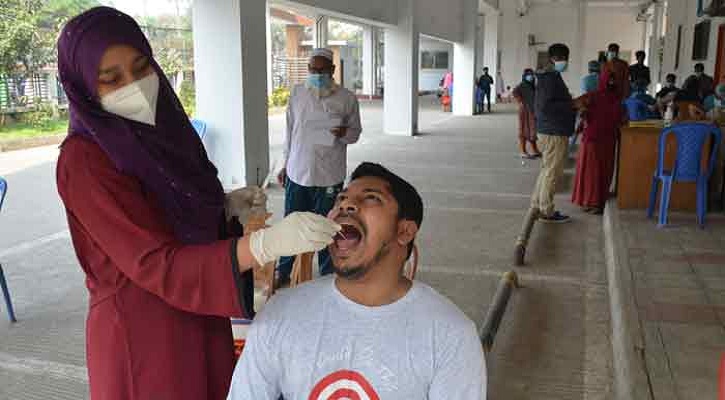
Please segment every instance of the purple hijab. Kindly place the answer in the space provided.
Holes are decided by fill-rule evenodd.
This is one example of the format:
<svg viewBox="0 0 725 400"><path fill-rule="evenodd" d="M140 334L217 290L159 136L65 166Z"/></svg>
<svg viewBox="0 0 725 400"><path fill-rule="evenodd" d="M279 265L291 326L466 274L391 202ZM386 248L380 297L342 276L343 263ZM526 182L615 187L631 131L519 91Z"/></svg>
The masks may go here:
<svg viewBox="0 0 725 400"><path fill-rule="evenodd" d="M69 137L80 136L97 143L109 157L120 172L137 178L147 192L152 193L162 209L178 240L188 244L207 243L218 239L223 220L224 191L217 177L217 170L208 158L203 146L162 70L153 58L150 45L136 22L130 16L108 7L97 7L75 17L66 24L58 40L58 66L60 79L69 101L70 116ZM102 110L97 92L97 82L99 63L104 52L110 45L129 45L149 57L152 66L159 78L159 90L156 114L156 125L152 126L119 117Z"/></svg>

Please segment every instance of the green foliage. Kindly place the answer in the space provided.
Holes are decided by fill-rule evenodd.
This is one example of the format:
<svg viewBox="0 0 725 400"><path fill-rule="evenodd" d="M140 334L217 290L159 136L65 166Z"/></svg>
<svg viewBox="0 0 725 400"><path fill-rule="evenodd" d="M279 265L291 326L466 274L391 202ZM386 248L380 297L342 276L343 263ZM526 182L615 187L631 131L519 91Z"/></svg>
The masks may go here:
<svg viewBox="0 0 725 400"><path fill-rule="evenodd" d="M184 109L189 117L193 117L195 113L195 90L193 82L189 80L184 80L181 85L179 93L179 99L181 102Z"/></svg>
<svg viewBox="0 0 725 400"><path fill-rule="evenodd" d="M55 110L53 106L47 103L40 103L35 109L34 111L25 112L19 115L19 122L26 124L38 130L46 130L53 126L56 120L57 110Z"/></svg>
<svg viewBox="0 0 725 400"><path fill-rule="evenodd" d="M56 54L55 42L64 22L88 8L99 5L98 0L2 0L2 13L0 13L0 73L13 74L31 73L48 64L54 62Z"/></svg>
<svg viewBox="0 0 725 400"><path fill-rule="evenodd" d="M158 16L137 16L136 18L149 41L154 52L154 57L162 69L168 76L172 76L181 71L188 71L193 69L193 40L191 28L191 15L185 15L175 16L173 15L162 15Z"/></svg>
<svg viewBox="0 0 725 400"><path fill-rule="evenodd" d="M283 87L279 87L281 88L274 89L269 99L269 105L271 106L282 107L287 105L290 95L290 89Z"/></svg>

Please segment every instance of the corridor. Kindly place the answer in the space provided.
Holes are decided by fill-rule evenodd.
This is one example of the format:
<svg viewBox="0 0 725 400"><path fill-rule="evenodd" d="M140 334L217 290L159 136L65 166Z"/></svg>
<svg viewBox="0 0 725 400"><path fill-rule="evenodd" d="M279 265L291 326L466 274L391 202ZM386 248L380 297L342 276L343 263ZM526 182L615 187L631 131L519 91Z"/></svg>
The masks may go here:
<svg viewBox="0 0 725 400"><path fill-rule="evenodd" d="M423 225L417 242L421 252L418 277L449 297L480 325L483 319L502 273L511 269L512 249L538 168L538 161L521 162L515 148L516 115L502 106L494 114L471 117L455 117L439 112L429 97L421 100L421 135L412 138L383 135L381 102L362 102L364 132L361 142L349 148L349 169L364 160L382 163L410 181L422 194L425 206ZM526 267L517 269L524 287L514 294L488 360L490 399L611 399L611 347L601 217L580 214L570 206L566 191L557 196L558 205L574 217L573 223L560 226L535 226ZM3 233L0 245L0 256L14 299L19 323L12 325L0 318L0 399L78 399L87 397L83 329L86 310L86 292L67 232L65 218L55 189L53 149L31 153L39 161L10 171L14 153L0 154L0 169L7 169L10 188L3 215ZM269 189L270 207L276 218L281 216L283 193L278 187ZM276 122L270 120L273 141ZM567 181L574 170L568 169Z"/></svg>

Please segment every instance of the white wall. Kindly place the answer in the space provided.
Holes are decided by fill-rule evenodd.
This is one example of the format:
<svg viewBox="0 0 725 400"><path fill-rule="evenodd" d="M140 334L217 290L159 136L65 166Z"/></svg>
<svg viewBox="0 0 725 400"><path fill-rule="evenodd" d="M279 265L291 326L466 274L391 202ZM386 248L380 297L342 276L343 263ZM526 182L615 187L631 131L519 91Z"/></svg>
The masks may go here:
<svg viewBox="0 0 725 400"><path fill-rule="evenodd" d="M449 69L420 69L419 76L419 91L435 91L438 87L440 80L446 72L453 69L453 45L447 42L421 37L420 42L419 67L421 65L422 53L424 51L448 51Z"/></svg>
<svg viewBox="0 0 725 400"><path fill-rule="evenodd" d="M584 48L582 52L583 62L597 59L598 51L605 51L609 43L618 43L622 52L631 52L631 58L627 62L635 63L634 55L637 50L644 50L642 40L646 24L642 22L636 22L636 13L632 9L608 7L588 7L586 28L585 33Z"/></svg>
<svg viewBox="0 0 725 400"><path fill-rule="evenodd" d="M546 51L549 45L558 42L566 44L570 49L570 66L563 76L573 94L579 94L579 84L581 76L587 72L586 63L592 59L596 59L598 50L604 50L609 43L614 42L619 43L623 51L633 51L640 50L645 24L636 22L636 14L633 10L620 7L585 6L581 11L576 3L533 4L526 16L520 17L516 11L516 1L502 2L502 35L500 42L502 54L502 73L507 86L519 82L524 67L536 68L537 51ZM528 34L533 34L538 42L546 42L543 45L528 46Z"/></svg>
<svg viewBox="0 0 725 400"><path fill-rule="evenodd" d="M462 0L416 0L416 13L417 23L420 33L454 42L459 42L463 40L463 29L462 25L463 17L463 13Z"/></svg>
<svg viewBox="0 0 725 400"><path fill-rule="evenodd" d="M697 0L670 0L668 5L663 68L662 72L663 78L669 73L675 73L678 78L678 84L682 83L686 78L694 72L694 65L699 62L704 63L706 73L711 76L714 74L717 52L718 30L720 25L725 23L725 18L712 18L708 55L708 59L703 61L692 60L692 51L694 39L694 25L705 18L697 18L696 9ZM680 61L679 68L675 69L675 61L678 25L683 26L680 54Z"/></svg>

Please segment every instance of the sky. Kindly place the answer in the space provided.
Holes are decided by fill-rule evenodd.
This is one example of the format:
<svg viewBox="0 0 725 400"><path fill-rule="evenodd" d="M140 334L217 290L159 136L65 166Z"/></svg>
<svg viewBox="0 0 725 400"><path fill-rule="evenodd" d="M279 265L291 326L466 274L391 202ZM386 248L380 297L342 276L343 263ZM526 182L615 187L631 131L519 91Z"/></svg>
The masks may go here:
<svg viewBox="0 0 725 400"><path fill-rule="evenodd" d="M191 6L192 0L100 0L101 3L118 9L132 16L156 16L164 14L176 15L176 8L178 3L180 15L185 14L186 10Z"/></svg>

